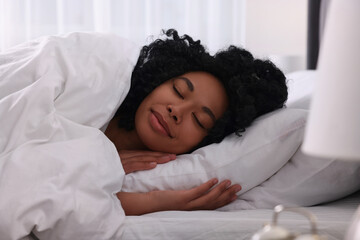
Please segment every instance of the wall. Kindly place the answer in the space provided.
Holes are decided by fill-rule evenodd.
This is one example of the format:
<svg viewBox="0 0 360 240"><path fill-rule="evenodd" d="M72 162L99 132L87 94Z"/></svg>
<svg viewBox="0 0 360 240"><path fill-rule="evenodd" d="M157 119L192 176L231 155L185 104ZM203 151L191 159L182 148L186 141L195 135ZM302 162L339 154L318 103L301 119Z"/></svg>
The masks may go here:
<svg viewBox="0 0 360 240"><path fill-rule="evenodd" d="M246 0L246 26L245 47L252 52L255 56L262 57L268 57L273 60L287 72L301 69L305 69L307 28L307 0Z"/></svg>

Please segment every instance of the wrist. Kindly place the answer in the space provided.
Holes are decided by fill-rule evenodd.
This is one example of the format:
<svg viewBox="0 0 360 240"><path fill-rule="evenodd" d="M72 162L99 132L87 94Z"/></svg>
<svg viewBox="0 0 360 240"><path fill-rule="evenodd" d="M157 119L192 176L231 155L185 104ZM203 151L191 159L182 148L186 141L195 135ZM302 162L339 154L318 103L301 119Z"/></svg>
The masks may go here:
<svg viewBox="0 0 360 240"><path fill-rule="evenodd" d="M169 202L164 197L163 191L154 191L152 192L142 193L120 192L116 194L121 203L126 215L139 215L159 211L170 210Z"/></svg>
<svg viewBox="0 0 360 240"><path fill-rule="evenodd" d="M152 191L147 193L146 193L149 203L153 211L154 212L158 211L175 210L171 204L171 202L166 195L166 191Z"/></svg>
<svg viewBox="0 0 360 240"><path fill-rule="evenodd" d="M181 210L185 210L186 208L183 201L180 200L182 196L179 191L165 190L163 191L156 191L148 192L149 198L152 200L148 200L154 203L153 204L153 205L156 210L154 211L162 211Z"/></svg>

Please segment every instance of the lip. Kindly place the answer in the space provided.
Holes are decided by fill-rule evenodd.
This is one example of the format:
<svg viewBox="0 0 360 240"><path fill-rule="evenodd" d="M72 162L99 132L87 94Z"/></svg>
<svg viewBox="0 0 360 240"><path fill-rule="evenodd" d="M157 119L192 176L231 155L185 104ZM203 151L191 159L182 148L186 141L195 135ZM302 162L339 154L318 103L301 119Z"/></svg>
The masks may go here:
<svg viewBox="0 0 360 240"><path fill-rule="evenodd" d="M169 137L172 138L167 122L166 122L161 114L153 110L151 110L150 119L150 123L153 129L161 134Z"/></svg>

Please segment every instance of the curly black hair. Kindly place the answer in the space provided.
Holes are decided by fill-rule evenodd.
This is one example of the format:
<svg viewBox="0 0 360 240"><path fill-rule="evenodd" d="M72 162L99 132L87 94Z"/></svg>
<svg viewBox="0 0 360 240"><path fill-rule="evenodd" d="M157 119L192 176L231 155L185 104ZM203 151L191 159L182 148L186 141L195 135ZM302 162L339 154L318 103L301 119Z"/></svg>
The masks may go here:
<svg viewBox="0 0 360 240"><path fill-rule="evenodd" d="M131 86L127 96L115 115L119 117L118 126L127 130L134 130L136 110L147 95L158 86L168 80L189 72L200 71L210 73L219 79L225 87L229 100L229 106L223 116L217 120L213 128L209 130L208 134L195 149L213 143L218 143L227 135L234 132L239 135L259 116L282 107L287 99L287 89L285 76L270 60L255 59L251 53L244 49L233 46L218 52L214 56L210 55L200 41L195 41L188 35L179 36L177 30L171 29L163 32L163 37L142 48L131 78Z"/></svg>

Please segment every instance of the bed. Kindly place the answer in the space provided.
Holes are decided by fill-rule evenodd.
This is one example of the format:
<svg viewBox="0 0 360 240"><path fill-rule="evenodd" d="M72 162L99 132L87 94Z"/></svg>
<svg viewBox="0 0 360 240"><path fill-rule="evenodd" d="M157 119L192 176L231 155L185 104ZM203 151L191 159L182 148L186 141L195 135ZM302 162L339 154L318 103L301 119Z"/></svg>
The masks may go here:
<svg viewBox="0 0 360 240"><path fill-rule="evenodd" d="M291 207L302 206L316 215L319 232L331 239L343 239L354 213L360 202L360 163L343 161L339 159L321 159L305 155L300 149L317 71L307 70L288 74L289 97L286 107L261 117L239 138L231 134L221 144L215 144L199 149L193 153L180 156L174 161L150 171L137 172L125 176L115 147L103 134L104 129L128 91L131 70L136 61L139 48L131 43L114 35L86 33L72 33L67 35L45 37L18 46L2 54L0 60L0 182L0 235L6 239L248 239L267 222L271 221L274 207L279 204ZM228 178L242 185L242 191L233 203L215 211L167 211L135 216L125 216L120 204L115 195L117 191L132 191L143 192L160 189L185 189L198 185L211 177ZM309 222L297 213L283 213L279 223L295 232L309 233ZM113 94L112 89L117 89L118 94Z"/></svg>
<svg viewBox="0 0 360 240"><path fill-rule="evenodd" d="M187 212L162 212L149 214L138 217L127 217L124 223L125 224L124 239L237 239L241 240L249 239L267 223L271 222L273 214L273 209L257 209L253 210L247 210L227 212L213 212L209 211ZM348 228L353 215L360 202L360 194L356 193L346 198L329 203L306 208L310 211L317 217L317 225L319 233L331 240L343 239ZM291 213L285 213L279 217L279 225L280 225L294 232L306 234L310 232L310 225L309 221L299 214Z"/></svg>
<svg viewBox="0 0 360 240"><path fill-rule="evenodd" d="M242 138L237 140L237 157L233 159L237 166L231 165L237 171L232 171L225 167L223 172L213 170L221 168L217 165L210 167L210 163L203 165L205 158L224 156L227 147L233 148L234 141L231 136L222 145L210 146L206 151L200 150L190 156L179 156L179 163L174 162L168 165L162 165L151 171L133 173L122 178L118 175L114 181L123 185L109 186L111 177L104 182L97 179L105 176L86 177L85 181L99 185L101 189L116 189L120 187L124 191L145 191L153 189L179 189L194 186L211 177L224 178L233 173L232 179L237 179L243 187L237 200L231 204L215 211L168 211L152 213L139 216L124 216L119 204L109 208L106 204L115 202L94 192L93 188L85 187L70 191L64 182L59 188L52 176L49 181L51 187L56 189L56 194L40 187L37 191L25 196L24 201L14 200L6 205L6 198L2 197L0 201L1 216L9 216L0 220L0 230L3 237L8 229L4 229L6 221L13 226L12 233L26 234L19 238L15 237L10 239L76 239L249 239L267 223L271 222L273 214L273 207L279 204L292 207L303 206L316 216L319 233L331 240L339 240L344 238L353 216L360 202L360 164L333 159L318 159L304 155L301 150L303 131L316 75L316 70L306 70L289 74L289 99L286 108L258 119ZM310 222L298 213L281 213L279 224L292 232L301 233L310 233ZM82 181L72 173L67 175L62 173L61 166L53 162L48 166L32 160L25 168L30 171L35 163L38 174L45 170L51 171L52 175L62 175L71 186L73 182L81 185ZM19 183L23 184L24 179L31 181L31 177L21 174L10 180L3 175L8 173L2 162L0 191L4 192L4 185L20 190ZM84 164L79 155L79 162L70 166L86 175L92 173ZM101 231L92 236L87 231L87 223ZM63 150L71 153L72 149L67 144L65 149L52 150L64 156ZM269 136L275 137L272 142L266 141L261 146L258 135L267 140ZM69 193L78 205L67 205ZM94 165L99 172L111 171L98 166ZM243 152L256 144L255 151ZM94 213L97 218L90 221L81 217L94 217ZM39 151L35 157L41 159L43 152ZM93 201L95 197L94 205L90 201L84 205L80 200ZM117 232L113 235L103 236L112 231ZM272 164L268 163L268 157L273 158ZM109 161L111 167L118 168ZM25 232L33 230L29 236ZM105 151L114 152L106 147ZM187 173L186 181L182 176ZM0 157L6 160L3 153ZM79 235L78 230L84 232Z"/></svg>

